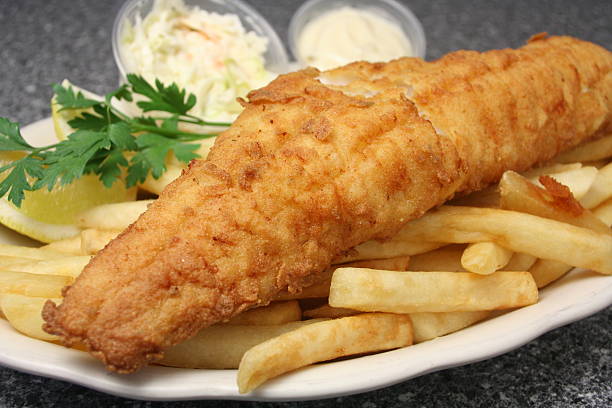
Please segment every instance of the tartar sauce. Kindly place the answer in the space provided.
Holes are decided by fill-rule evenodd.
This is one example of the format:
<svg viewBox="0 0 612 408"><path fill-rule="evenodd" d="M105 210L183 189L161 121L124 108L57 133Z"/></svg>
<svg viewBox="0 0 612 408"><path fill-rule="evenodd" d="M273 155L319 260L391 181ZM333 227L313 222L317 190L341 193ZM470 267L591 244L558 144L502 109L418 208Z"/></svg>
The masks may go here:
<svg viewBox="0 0 612 408"><path fill-rule="evenodd" d="M342 7L325 13L306 24L297 38L297 49L301 60L307 64L322 70L334 68L354 61L363 60L372 62L387 61L404 56L410 56L412 52L411 43L397 24L371 11L349 7Z"/></svg>
<svg viewBox="0 0 612 408"><path fill-rule="evenodd" d="M267 39L246 31L237 15L212 13L202 9L185 5L183 0L156 0L152 11L143 18L139 18L132 24L127 23L120 38L121 54L128 71L141 74L148 80L158 79L165 83L175 82L197 96L197 103L191 112L209 120L232 121L243 108L236 102L236 97L244 97L250 90L266 85L275 76L264 68L264 56L267 46Z"/></svg>

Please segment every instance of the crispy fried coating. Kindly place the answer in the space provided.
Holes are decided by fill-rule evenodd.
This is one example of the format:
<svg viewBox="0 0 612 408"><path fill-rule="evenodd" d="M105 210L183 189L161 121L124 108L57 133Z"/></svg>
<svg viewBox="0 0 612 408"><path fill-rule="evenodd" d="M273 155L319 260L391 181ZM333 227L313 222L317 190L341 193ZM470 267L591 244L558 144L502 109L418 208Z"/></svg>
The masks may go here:
<svg viewBox="0 0 612 408"><path fill-rule="evenodd" d="M111 369L126 374L162 357L163 350L193 335L203 327L227 319L251 306L266 303L281 290L295 291L312 283L337 255L367 240L391 237L402 225L459 192L478 189L498 179L505 169L521 171L595 135L600 130L610 126L610 99L612 92L612 54L597 46L566 37L537 38L521 49L479 53L462 50L431 63L409 57L384 64L356 63L325 73L309 69L281 76L266 87L250 93L243 112L230 129L219 136L207 160L194 161L183 175L170 185L140 218L96 256L66 293L61 306L48 302L43 313L47 331L60 336L66 345L82 342Z"/></svg>

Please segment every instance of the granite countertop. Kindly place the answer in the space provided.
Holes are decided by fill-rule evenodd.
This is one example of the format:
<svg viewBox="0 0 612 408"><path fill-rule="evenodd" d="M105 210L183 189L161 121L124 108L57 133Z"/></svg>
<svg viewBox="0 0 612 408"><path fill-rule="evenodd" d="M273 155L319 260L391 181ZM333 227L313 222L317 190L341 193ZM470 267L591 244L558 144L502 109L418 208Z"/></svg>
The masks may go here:
<svg viewBox="0 0 612 408"><path fill-rule="evenodd" d="M337 404L367 408L405 406L434 407L608 407L612 406L612 307L595 315L555 330L514 351L492 359L419 377L387 388L359 395L312 402L278 404L218 401L153 403L125 399L104 394L68 383L39 377L0 367L0 407L46 406L53 407L78 406L110 406L177 407L200 406L221 407L306 406L317 407ZM50 84L68 78L74 83L98 93L104 93L117 85L118 75L112 56L110 38L113 20L123 0L96 1L92 0L1 0L0 5L0 115L25 124L49 116ZM459 48L482 50L518 46L534 33L546 31L552 34L567 34L593 41L610 49L612 45L612 3L606 0L595 1L553 0L540 1L404 0L424 24L427 40L427 58L432 59ZM282 38L286 38L289 19L302 1L298 0L247 0L269 20Z"/></svg>

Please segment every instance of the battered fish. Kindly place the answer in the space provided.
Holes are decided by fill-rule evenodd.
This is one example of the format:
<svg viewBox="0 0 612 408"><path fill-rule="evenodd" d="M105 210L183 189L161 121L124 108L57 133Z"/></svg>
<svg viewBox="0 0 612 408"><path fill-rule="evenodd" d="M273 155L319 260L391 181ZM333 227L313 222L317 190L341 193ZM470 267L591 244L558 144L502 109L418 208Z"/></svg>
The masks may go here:
<svg viewBox="0 0 612 408"><path fill-rule="evenodd" d="M48 301L43 312L47 331L60 336L65 345L83 342L94 356L103 361L109 369L126 374L162 357L163 350L193 335L202 328L227 319L251 306L268 303L280 290L296 291L312 283L337 255L366 240L390 238L405 223L460 192L475 190L497 180L506 169L521 171L546 160L610 127L610 99L612 92L612 54L598 46L567 37L537 38L521 49L484 52L459 51L432 63L408 57L385 64L356 63L323 74L313 68L282 76L264 88L250 93L243 112L230 129L219 136L207 160L194 161L183 175L170 185L140 218L96 256L66 293L60 307Z"/></svg>

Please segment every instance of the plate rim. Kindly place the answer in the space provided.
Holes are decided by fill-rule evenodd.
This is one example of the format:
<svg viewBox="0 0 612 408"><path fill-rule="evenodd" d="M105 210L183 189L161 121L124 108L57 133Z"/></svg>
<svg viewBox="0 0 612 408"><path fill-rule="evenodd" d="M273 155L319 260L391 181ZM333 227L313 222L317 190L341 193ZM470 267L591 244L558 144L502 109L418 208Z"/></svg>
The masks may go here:
<svg viewBox="0 0 612 408"><path fill-rule="evenodd" d="M57 361L30 360L28 355L14 356L3 347L0 351L0 365L22 372L77 384L101 392L121 397L151 401L207 400L270 401L300 401L329 398L366 392L390 386L422 375L487 359L509 352L552 330L599 312L612 304L612 276L599 275L582 269L575 269L568 274L541 291L542 302L498 316L462 330L427 342L404 348L343 361L319 364L301 369L273 380L250 394L239 394L235 382L235 370L197 370L155 366L148 367L129 377L107 372L98 361L91 358L85 353L27 337L14 331L6 321L0 320L0 338L21 339L21 343L34 342L44 350L61 350L58 357L72 355L76 357L78 364L57 365ZM167 375L176 375L201 381L209 375L222 381L213 389L205 389L199 382L186 384L187 390L178 388L173 392L155 383ZM485 336L483 341L466 345L466 340L476 335L487 325L499 326L517 319L523 320L526 326L510 335ZM373 378L368 375L361 375L356 380L330 383L326 376L317 380L319 371L346 372L354 362L366 374L374 372L383 374ZM421 369L397 368L397 362L403 362L418 350L440 347L433 355L425 353L415 358L422 363ZM52 128L52 118L45 118L22 128L22 133L27 137L31 133ZM567 298L556 307L550 298L561 297L559 291L579 292L581 285L587 295L571 303ZM449 350L462 345L462 353L455 353L454 359L447 357ZM580 286L575 289L573 284L568 290L568 282L577 278ZM531 316L535 311L536 316L524 321L522 315ZM384 362L386 371L377 370ZM302 385L301 391L296 391L296 384ZM229 383L223 377L230 377L234 380ZM515 326L509 325L506 330L511 331ZM369 366L364 371L363 364Z"/></svg>

